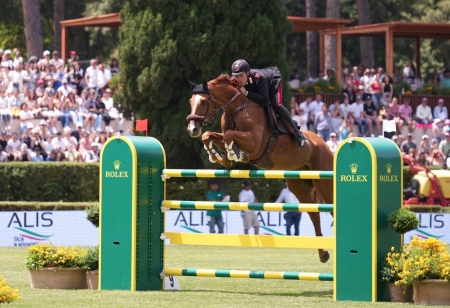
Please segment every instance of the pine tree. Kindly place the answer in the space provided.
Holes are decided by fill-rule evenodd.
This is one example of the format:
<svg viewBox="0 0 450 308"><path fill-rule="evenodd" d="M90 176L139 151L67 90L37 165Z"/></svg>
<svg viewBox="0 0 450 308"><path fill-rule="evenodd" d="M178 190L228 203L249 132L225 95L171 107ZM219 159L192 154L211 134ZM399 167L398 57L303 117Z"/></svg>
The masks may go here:
<svg viewBox="0 0 450 308"><path fill-rule="evenodd" d="M189 101L191 94L187 86L186 77L200 83L202 77L208 80L215 78L222 73L229 73L232 62L240 58L246 59L252 67L278 66L286 80L284 84L286 90L288 70L286 62L283 56L284 46L283 37L292 28L286 17L286 13L279 1L265 0L258 1L257 5L251 2L235 0L199 0L187 1L137 0L128 2L121 12L121 19L124 25L121 29L119 51L121 67L120 75L122 87L118 94L121 103L135 112L138 119L148 118L150 123L150 135L160 140L165 147L169 165L173 167L194 168L204 166L198 154L205 158L203 147L199 140L192 140L186 132L186 116L190 113ZM215 126L207 126L207 130L218 130L218 118ZM288 90L284 98L286 105L290 100Z"/></svg>

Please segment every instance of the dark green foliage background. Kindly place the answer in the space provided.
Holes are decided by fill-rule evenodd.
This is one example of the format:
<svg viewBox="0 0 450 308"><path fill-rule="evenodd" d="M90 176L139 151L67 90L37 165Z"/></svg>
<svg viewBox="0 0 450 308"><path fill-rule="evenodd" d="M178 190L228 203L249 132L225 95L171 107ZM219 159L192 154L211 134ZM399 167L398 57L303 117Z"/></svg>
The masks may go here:
<svg viewBox="0 0 450 308"><path fill-rule="evenodd" d="M20 201L31 201L36 202L36 206L45 206L45 209L58 208L64 205L58 202L99 202L99 164L79 163L19 163L0 164L0 200L13 202ZM202 178L172 178L167 181L166 191L168 200L179 200L200 201L205 199L208 188L208 179ZM252 189L259 202L274 202L285 185L285 180L269 179L252 179ZM220 189L231 196L231 201L238 201L238 195L242 187L242 179L218 179ZM408 167L403 167L403 184L406 188L411 178ZM0 202L0 211L9 208L14 203L6 202ZM81 204L67 204L63 206L82 208L91 203L83 203ZM19 203L15 206L27 208L31 203ZM43 202L51 202L47 204L40 204Z"/></svg>
<svg viewBox="0 0 450 308"><path fill-rule="evenodd" d="M215 78L223 72L228 73L233 61L240 58L247 59L252 67L278 66L286 79L289 72L284 56L284 35L292 29L292 25L286 19L287 14L278 1L266 0L258 1L258 5L245 1L206 0L184 1L153 0L151 1L129 1L120 13L124 25L121 29L119 50L121 65L121 79L122 87L116 97L135 112L138 119L148 118L150 123L150 135L160 140L166 149L168 168L197 168L206 166L211 167L199 140L192 140L186 132L186 117L190 112L189 101L191 94L187 86L186 77L200 84L202 76L208 80ZM290 101L286 81L285 88L285 105ZM215 125L207 126L208 130L218 131L218 118Z"/></svg>
<svg viewBox="0 0 450 308"><path fill-rule="evenodd" d="M6 164L0 164L0 200L5 201L54 201L77 202L91 201L98 200L99 196L99 164L65 163L8 163Z"/></svg>

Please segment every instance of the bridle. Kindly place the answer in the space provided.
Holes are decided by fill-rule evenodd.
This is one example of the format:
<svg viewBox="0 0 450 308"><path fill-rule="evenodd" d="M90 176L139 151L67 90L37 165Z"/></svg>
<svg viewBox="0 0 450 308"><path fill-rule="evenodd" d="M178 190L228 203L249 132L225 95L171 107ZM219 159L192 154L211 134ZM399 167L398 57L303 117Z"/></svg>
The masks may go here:
<svg viewBox="0 0 450 308"><path fill-rule="evenodd" d="M215 118L221 111L228 115L231 119L233 119L231 115L225 111L225 108L230 104L242 93L239 91L224 105L221 107L217 107L217 105L213 99L212 98L208 88L208 92L203 92L203 93L208 95L207 106L207 108L204 116L200 116L198 115L192 114L187 117L187 121L194 120L201 120L201 126L205 126L211 123ZM208 112L212 103L214 109L209 114Z"/></svg>
<svg viewBox="0 0 450 308"><path fill-rule="evenodd" d="M226 107L234 101L241 93L239 90L233 97L229 99L227 103L221 107L220 108L216 107L216 103L212 98L211 93L208 93L208 97L205 116L205 120L202 122L202 126L205 126L211 123L214 119L221 111L227 115L232 119L231 115L227 112L225 111L225 107ZM212 116L209 120L207 120L208 116L208 111L210 103L214 106L214 110L211 112Z"/></svg>

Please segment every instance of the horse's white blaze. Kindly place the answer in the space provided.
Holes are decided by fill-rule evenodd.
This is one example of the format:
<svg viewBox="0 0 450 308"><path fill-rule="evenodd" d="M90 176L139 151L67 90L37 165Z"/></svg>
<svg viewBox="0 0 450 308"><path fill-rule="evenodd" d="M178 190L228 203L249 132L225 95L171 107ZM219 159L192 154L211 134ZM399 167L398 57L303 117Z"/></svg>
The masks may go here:
<svg viewBox="0 0 450 308"><path fill-rule="evenodd" d="M191 120L188 125L188 131L192 133L194 128L195 128L195 121L193 120Z"/></svg>
<svg viewBox="0 0 450 308"><path fill-rule="evenodd" d="M196 94L193 99L194 99L194 104L192 110L191 109L191 114L195 114L197 108L201 102L202 96L198 94ZM188 125L188 130L191 134L194 131L195 127L195 121L193 120L191 120Z"/></svg>

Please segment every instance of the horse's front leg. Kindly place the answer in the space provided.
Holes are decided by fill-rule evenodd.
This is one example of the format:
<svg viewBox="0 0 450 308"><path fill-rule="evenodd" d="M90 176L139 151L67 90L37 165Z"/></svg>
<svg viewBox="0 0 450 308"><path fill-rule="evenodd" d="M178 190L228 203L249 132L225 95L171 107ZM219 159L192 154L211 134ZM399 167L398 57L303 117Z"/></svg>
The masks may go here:
<svg viewBox="0 0 450 308"><path fill-rule="evenodd" d="M202 136L202 142L204 143L204 147L208 154L210 162L213 163L219 162L223 167L229 168L232 166L232 162L227 158L227 152L225 148L225 144L223 140L223 133L221 133L206 131ZM223 153L218 152L222 151Z"/></svg>
<svg viewBox="0 0 450 308"><path fill-rule="evenodd" d="M224 133L224 137L225 147L227 151L229 160L233 160L237 162L249 162L249 154L254 152L256 153L260 146L260 139L251 132L245 132L229 130ZM252 149L249 151L245 151L241 145L245 145L246 149Z"/></svg>

